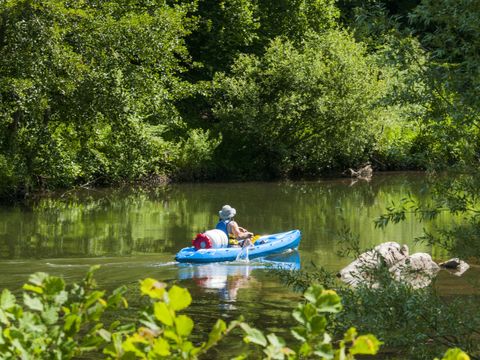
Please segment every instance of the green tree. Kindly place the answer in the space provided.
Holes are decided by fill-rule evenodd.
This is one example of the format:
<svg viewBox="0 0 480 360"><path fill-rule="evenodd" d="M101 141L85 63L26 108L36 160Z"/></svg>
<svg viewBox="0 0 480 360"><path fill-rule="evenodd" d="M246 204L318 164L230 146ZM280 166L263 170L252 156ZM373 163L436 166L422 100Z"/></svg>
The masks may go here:
<svg viewBox="0 0 480 360"><path fill-rule="evenodd" d="M225 0L219 1L199 0L198 5L193 14L198 18L198 26L187 39L188 48L193 60L200 63L200 69L194 72L199 73L196 77L210 80L216 71L226 71L230 66L239 53L247 53L251 51L251 47L258 36L257 31L259 24L258 18L256 15L256 4L250 0Z"/></svg>
<svg viewBox="0 0 480 360"><path fill-rule="evenodd" d="M258 4L258 10L260 21L260 43L262 47L267 46L270 41L278 36L282 36L298 43L302 42L309 32L319 33L329 29L337 28L338 24L337 21L340 15L340 12L336 5L336 1L330 0L257 0Z"/></svg>
<svg viewBox="0 0 480 360"><path fill-rule="evenodd" d="M44 187L70 186L80 181L89 181L99 178L105 183L126 179L134 179L150 174L167 173L176 169L173 165L178 159L180 149L174 132L183 124L174 102L190 93L190 85L178 78L189 58L184 39L190 33L193 22L186 16L192 5L168 5L163 1L146 2L133 0L125 4L110 1L72 2L57 0L30 1L26 0L13 0L0 3L0 179L4 185L3 192L16 185L17 190L27 191L31 188ZM188 132L178 133L188 138Z"/></svg>
<svg viewBox="0 0 480 360"><path fill-rule="evenodd" d="M290 40L278 38L271 43L263 57L242 55L236 62L230 75L218 74L213 83L213 111L219 122L218 130L222 132L225 140L219 148L220 157L226 160L224 165L230 174L238 176L237 169L249 176L267 175L273 177L290 174L320 174L331 169L337 169L367 159L375 142L375 134L379 132L381 111L376 105L384 94L386 83L379 77L379 69L365 52L365 48L354 40L347 32L332 30L319 35L311 33L301 47L295 47Z"/></svg>
<svg viewBox="0 0 480 360"><path fill-rule="evenodd" d="M440 155L436 157L437 162L436 167L444 165L450 166L457 164L471 166L477 163L480 149L478 145L480 125L480 109L477 92L480 85L480 74L479 70L480 58L479 52L480 44L476 35L480 29L477 19L480 14L480 7L478 3L469 1L456 1L444 0L437 2L425 0L410 13L410 20L415 27L414 30L424 47L428 50L430 58L425 68L426 77L428 78L434 99L432 103L428 125L431 130L431 137L437 146L434 151Z"/></svg>
<svg viewBox="0 0 480 360"><path fill-rule="evenodd" d="M251 54L262 55L271 40L278 36L284 36L296 42L300 43L309 31L319 32L336 27L339 13L334 0L225 0L219 1L199 0L198 5L192 13L198 20L198 26L187 38L188 49L194 60L199 62L200 68L192 72L196 78L210 80L217 71L227 71L240 54Z"/></svg>
<svg viewBox="0 0 480 360"><path fill-rule="evenodd" d="M480 71L478 65L480 61L480 41L476 35L480 30L480 25L477 20L480 14L480 5L473 1L459 1L447 0L437 1L423 0L410 15L410 20L416 27L416 31L423 44L430 51L431 57L430 65L433 76L447 92L449 97L451 93L453 98L443 99L459 110L463 109L464 115L471 115L470 121L478 122L478 113L480 109L476 93L480 80Z"/></svg>

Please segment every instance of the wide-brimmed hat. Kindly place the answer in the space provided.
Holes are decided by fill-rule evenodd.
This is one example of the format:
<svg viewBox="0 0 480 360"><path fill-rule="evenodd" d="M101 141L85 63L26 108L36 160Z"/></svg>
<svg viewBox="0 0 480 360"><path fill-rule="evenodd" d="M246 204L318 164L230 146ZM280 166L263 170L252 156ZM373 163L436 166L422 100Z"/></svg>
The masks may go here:
<svg viewBox="0 0 480 360"><path fill-rule="evenodd" d="M231 207L230 205L224 205L220 211L219 210L219 215L220 219L224 220L229 219L234 217L236 213L236 209Z"/></svg>

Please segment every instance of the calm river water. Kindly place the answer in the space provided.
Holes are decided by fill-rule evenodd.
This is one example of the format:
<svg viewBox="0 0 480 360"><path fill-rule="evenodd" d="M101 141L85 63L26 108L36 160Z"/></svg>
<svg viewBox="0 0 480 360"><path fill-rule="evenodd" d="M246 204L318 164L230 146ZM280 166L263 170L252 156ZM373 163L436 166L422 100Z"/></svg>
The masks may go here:
<svg viewBox="0 0 480 360"><path fill-rule="evenodd" d="M301 229L302 240L298 251L269 259L279 264L300 268L308 267L311 262L336 271L351 260L338 257L338 233L346 226L359 235L362 247L370 247L385 241L395 241L408 244L411 250L429 252L437 259L447 256L438 250L415 244L412 240L423 233L423 228L431 225L410 218L400 224L388 226L385 230L375 229L373 220L385 211L385 207L409 194L421 198L429 196L425 176L421 173L391 173L375 175L371 182L361 181L354 183L349 179L338 179L307 182L202 184L182 184L148 190L136 188L122 189L101 189L44 197L29 204L10 206L0 206L0 288L19 289L30 273L41 271L63 276L68 281L80 279L92 264L103 265L96 275L100 285L110 289L123 284L135 284L141 278L150 277L169 282L176 282L192 291L194 302L189 311L200 328L211 325L216 318L234 319L242 313L252 325L271 331L281 330L291 323L290 311L300 297L281 283L262 262L197 265L181 265L174 262L174 254L183 247L188 246L195 234L215 226L219 208L228 203L237 209L237 223L258 234L274 233L295 229ZM443 273L438 282L439 287L455 292L468 291L465 280ZM445 215L438 222L453 221Z"/></svg>

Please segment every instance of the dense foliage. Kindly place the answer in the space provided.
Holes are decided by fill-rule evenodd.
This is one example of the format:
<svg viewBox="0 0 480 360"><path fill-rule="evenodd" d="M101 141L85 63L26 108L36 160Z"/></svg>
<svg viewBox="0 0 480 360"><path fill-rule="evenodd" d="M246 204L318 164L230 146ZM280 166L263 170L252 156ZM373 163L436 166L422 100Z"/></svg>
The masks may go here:
<svg viewBox="0 0 480 360"><path fill-rule="evenodd" d="M4 192L13 188L27 193L31 188L67 186L96 179L104 183L137 178L151 174L194 172L196 167L209 156L209 151L215 147L215 141L209 143L208 132L185 128L173 102L189 93L190 85L181 79L180 75L189 57L184 38L191 31L192 21L187 14L190 6L170 6L161 1L149 2L135 1L122 5L116 2L69 2L53 0L23 1L1 1L0 10L0 181Z"/></svg>
<svg viewBox="0 0 480 360"><path fill-rule="evenodd" d="M167 289L166 285L150 278L141 281L140 292L151 300L141 313L137 323L129 323L125 320L117 319L106 326L104 313L128 305L124 295L126 291L125 286L113 291L111 295L97 289L92 268L81 284L66 285L63 279L43 273L33 274L23 288L23 304L17 302L16 297L6 288L0 294L0 354L3 359L69 359L90 353L110 359L196 359L205 354L223 338L236 329L241 329L245 343L259 346L265 359L301 359L305 358L332 359L354 359L357 354L376 354L381 344L373 335L358 335L354 327L350 328L335 347L332 338L326 331L327 314L337 314L342 308L340 297L334 291L315 286L310 288L304 293L305 302L299 304L292 314L298 325L291 330L299 343L287 345L283 339L272 333L265 336L260 330L251 327L240 319L227 324L219 318L210 332L206 341L196 346L190 339L195 323L188 315L178 313L190 305L192 298L187 290L174 285ZM244 359L253 355L259 359L259 353L251 353L247 350L237 359Z"/></svg>
<svg viewBox="0 0 480 360"><path fill-rule="evenodd" d="M228 76L218 75L214 80L214 114L219 120L219 128L223 133L225 142L219 147L226 161L225 166L231 174L239 164L228 161L236 156L241 159L240 168L250 170L251 175L258 173L277 177L283 174L321 174L325 169L340 168L367 160L375 145L375 133L380 132L382 111L378 103L385 91L385 80L378 80L380 69L366 56L364 48L347 33L339 30L330 30L320 35L310 34L304 41L301 47L295 47L291 41L278 38L270 43L261 59L253 55L239 57Z"/></svg>
<svg viewBox="0 0 480 360"><path fill-rule="evenodd" d="M478 149L478 42L476 38L478 6L468 1L359 1L303 0L148 1L134 0L124 3L113 1L5 0L0 3L0 190L3 195L28 193L32 190L94 183L102 184L158 177L185 179L238 179L317 176L369 161L381 169L440 167L476 162Z"/></svg>
<svg viewBox="0 0 480 360"><path fill-rule="evenodd" d="M453 224L447 225L440 223L436 225L430 225L416 241L443 248L446 252L478 263L480 256L479 246L480 222L480 205L478 197L480 186L479 178L475 172L451 177L444 177L436 180L432 185L432 198L428 202L422 201L411 196L407 197L387 208L387 212L375 220L377 227L384 228L390 223L396 223L405 220L407 216L414 216L421 221L434 219L443 213L447 212L454 215L459 220Z"/></svg>
<svg viewBox="0 0 480 360"><path fill-rule="evenodd" d="M384 343L381 350L388 354L401 354L403 358L423 360L437 356L451 346L465 349L474 360L480 356L480 348L477 339L480 328L480 318L477 311L480 301L479 295L466 295L443 297L437 292L435 285L422 289L415 289L407 283L393 281L387 269L381 269L371 274L373 279L379 286L372 287L366 284L353 288L340 284L331 273L320 267L292 272L280 270L275 271L287 284L301 291L316 283L320 283L337 292L342 298L343 311L330 324L331 333L341 334L354 323L359 331L373 333Z"/></svg>

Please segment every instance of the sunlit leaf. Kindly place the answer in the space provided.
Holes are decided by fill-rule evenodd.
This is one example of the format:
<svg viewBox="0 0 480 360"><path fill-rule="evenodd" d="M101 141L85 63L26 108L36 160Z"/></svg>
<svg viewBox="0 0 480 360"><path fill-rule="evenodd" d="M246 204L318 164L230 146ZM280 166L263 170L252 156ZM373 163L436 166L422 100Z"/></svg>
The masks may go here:
<svg viewBox="0 0 480 360"><path fill-rule="evenodd" d="M168 292L169 302L170 306L175 310L181 310L187 307L191 304L192 299L190 294L188 290L174 285Z"/></svg>
<svg viewBox="0 0 480 360"><path fill-rule="evenodd" d="M44 311L41 314L42 319L46 322L45 323L50 325L54 324L58 321L59 317L57 309L52 307L46 307Z"/></svg>
<svg viewBox="0 0 480 360"><path fill-rule="evenodd" d="M244 360L248 358L248 355L246 354L241 354L239 355L234 357L230 360Z"/></svg>
<svg viewBox="0 0 480 360"><path fill-rule="evenodd" d="M177 331L178 335L186 337L189 336L194 327L194 323L192 319L185 315L180 315L175 318L175 324Z"/></svg>
<svg viewBox="0 0 480 360"><path fill-rule="evenodd" d="M261 331L257 329L253 328L246 324L241 324L240 326L245 333L244 341L247 343L252 343L257 344L261 346L266 346L267 344L267 340Z"/></svg>
<svg viewBox="0 0 480 360"><path fill-rule="evenodd" d="M226 330L228 332L235 328L239 326L243 323L244 319L244 317L242 316L238 316L240 317L236 320L232 321L228 324L228 326Z"/></svg>
<svg viewBox="0 0 480 360"><path fill-rule="evenodd" d="M7 289L4 289L0 297L0 308L4 310L8 310L13 307L16 303L16 299L14 295Z"/></svg>
<svg viewBox="0 0 480 360"><path fill-rule="evenodd" d="M70 314L65 318L64 329L65 331L69 332L73 332L75 333L79 331L80 327L80 323L81 321L79 317L75 314Z"/></svg>
<svg viewBox="0 0 480 360"><path fill-rule="evenodd" d="M111 333L105 329L99 329L97 332L99 336L103 338L106 342L110 342L112 338Z"/></svg>
<svg viewBox="0 0 480 360"><path fill-rule="evenodd" d="M25 290L34 292L38 294L42 294L43 292L43 288L38 286L32 285L27 283L23 285L23 289Z"/></svg>
<svg viewBox="0 0 480 360"><path fill-rule="evenodd" d="M267 338L270 344L277 348L281 348L285 346L286 345L284 340L276 335L272 333L267 335Z"/></svg>
<svg viewBox="0 0 480 360"><path fill-rule="evenodd" d="M171 330L165 330L163 333L163 337L167 339L169 339L177 343L180 342L181 342L181 338L175 332Z"/></svg>
<svg viewBox="0 0 480 360"><path fill-rule="evenodd" d="M341 311L342 307L341 300L339 296L335 291L331 290L324 290L318 299L316 304L318 308L318 311L323 312L336 313Z"/></svg>
<svg viewBox="0 0 480 360"><path fill-rule="evenodd" d="M29 282L35 285L39 286L43 286L43 282L50 276L46 273L42 272L38 272L33 274L29 276Z"/></svg>
<svg viewBox="0 0 480 360"><path fill-rule="evenodd" d="M7 316L7 315L4 310L0 308L0 323L1 323L8 326L10 325L10 322ZM0 338L1 336L1 331L0 333Z"/></svg>
<svg viewBox="0 0 480 360"><path fill-rule="evenodd" d="M84 305L85 308L88 308L95 304L98 301L104 296L105 292L106 291L94 291L90 293L85 300Z"/></svg>
<svg viewBox="0 0 480 360"><path fill-rule="evenodd" d="M470 359L469 355L462 351L461 349L457 348L453 348L448 350L447 351L442 359L443 360L470 360Z"/></svg>
<svg viewBox="0 0 480 360"><path fill-rule="evenodd" d="M291 332L294 337L298 340L302 341L302 342L306 341L306 329L303 327L298 326L291 329Z"/></svg>
<svg viewBox="0 0 480 360"><path fill-rule="evenodd" d="M194 353L194 347L192 342L188 341L184 341L181 345L180 348L183 353L188 354L192 354L193 351Z"/></svg>
<svg viewBox="0 0 480 360"><path fill-rule="evenodd" d="M369 334L367 335L362 335L357 337L353 343L351 348L349 350L350 354L355 355L355 354L370 355L374 355L378 352L379 348L382 343L374 336Z"/></svg>
<svg viewBox="0 0 480 360"><path fill-rule="evenodd" d="M214 326L210 332L208 337L208 341L205 345L204 347L208 349L209 348L219 341L223 336L224 332L226 331L227 327L225 323L222 319L218 319ZM239 325L242 326L243 324Z"/></svg>
<svg viewBox="0 0 480 360"><path fill-rule="evenodd" d="M166 340L162 338L158 338L154 340L153 351L156 355L163 356L168 356L171 354L170 350L170 346Z"/></svg>
<svg viewBox="0 0 480 360"><path fill-rule="evenodd" d="M303 313L303 305L299 305L292 313L292 315L296 321L300 323L301 324L305 324L305 321Z"/></svg>
<svg viewBox="0 0 480 360"><path fill-rule="evenodd" d="M300 347L299 350L299 354L304 356L308 356L312 351L312 348L308 342L304 342Z"/></svg>
<svg viewBox="0 0 480 360"><path fill-rule="evenodd" d="M321 286L315 285L317 286L310 286L305 292L303 296L310 302L314 304L315 304L320 297L322 293L324 290L322 286Z"/></svg>
<svg viewBox="0 0 480 360"><path fill-rule="evenodd" d="M23 301L25 306L32 310L43 311L44 307L40 299L33 297L29 296L27 293L23 293Z"/></svg>
<svg viewBox="0 0 480 360"><path fill-rule="evenodd" d="M171 311L168 307L164 302L158 302L154 304L154 312L156 319L160 321L164 324L168 326L172 326L173 324L173 317Z"/></svg>
<svg viewBox="0 0 480 360"><path fill-rule="evenodd" d="M65 291L60 291L59 293L54 296L54 300L57 305L63 305L68 299L68 293Z"/></svg>
<svg viewBox="0 0 480 360"><path fill-rule="evenodd" d="M313 316L317 315L317 309L314 305L310 303L305 303L307 304L303 305L303 316L306 320L307 322L310 321Z"/></svg>
<svg viewBox="0 0 480 360"><path fill-rule="evenodd" d="M150 278L145 278L147 279L142 280L140 285L141 293L150 297L154 299L163 299L163 298L165 291L166 284L157 281L157 280Z"/></svg>
<svg viewBox="0 0 480 360"><path fill-rule="evenodd" d="M356 338L357 334L356 328L352 327L347 330L347 331L344 335L344 341L348 342L352 342Z"/></svg>
<svg viewBox="0 0 480 360"><path fill-rule="evenodd" d="M122 343L122 347L123 351L128 352L130 352L142 359L146 359L146 355L144 351L140 350L136 345L137 343L144 344L148 344L148 341L147 341L142 337L138 334L133 334L133 335L129 337Z"/></svg>
<svg viewBox="0 0 480 360"><path fill-rule="evenodd" d="M331 343L324 343L316 346L313 352L316 355L320 357L325 360L334 358L334 352L333 347Z"/></svg>

